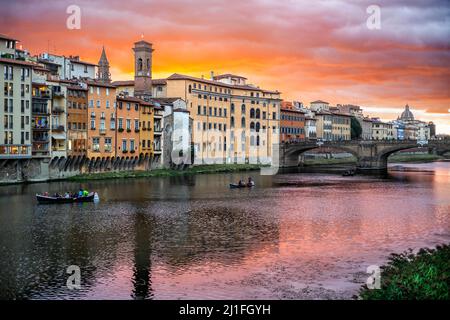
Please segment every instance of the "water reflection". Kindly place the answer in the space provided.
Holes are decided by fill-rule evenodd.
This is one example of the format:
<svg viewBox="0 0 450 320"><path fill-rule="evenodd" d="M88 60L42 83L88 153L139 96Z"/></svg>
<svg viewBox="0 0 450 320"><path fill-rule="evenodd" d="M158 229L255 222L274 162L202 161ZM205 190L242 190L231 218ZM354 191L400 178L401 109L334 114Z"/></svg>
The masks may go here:
<svg viewBox="0 0 450 320"><path fill-rule="evenodd" d="M33 195L44 190L51 192L79 189L80 183L60 182L0 187L0 255L0 299L89 299L108 298L112 299L221 298L227 299L280 298L350 298L365 279L366 265L382 263L390 252L450 241L450 163L435 163L422 165L408 165L390 171L388 177L343 177L338 174L320 173L284 173L274 177L255 176L257 188L231 191L227 186L231 182L246 177L247 173L126 180L99 181L86 183L82 186L99 192L101 199L99 204L36 205ZM79 265L82 271L82 290L69 290L66 286L69 265Z"/></svg>

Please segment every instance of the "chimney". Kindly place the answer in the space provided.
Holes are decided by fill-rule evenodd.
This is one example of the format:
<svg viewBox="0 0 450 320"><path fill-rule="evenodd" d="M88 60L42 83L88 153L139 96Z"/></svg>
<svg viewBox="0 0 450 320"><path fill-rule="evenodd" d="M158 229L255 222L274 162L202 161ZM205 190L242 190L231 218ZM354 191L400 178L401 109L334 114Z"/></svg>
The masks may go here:
<svg viewBox="0 0 450 320"><path fill-rule="evenodd" d="M212 71L210 72L211 78L211 80L214 80L214 71Z"/></svg>

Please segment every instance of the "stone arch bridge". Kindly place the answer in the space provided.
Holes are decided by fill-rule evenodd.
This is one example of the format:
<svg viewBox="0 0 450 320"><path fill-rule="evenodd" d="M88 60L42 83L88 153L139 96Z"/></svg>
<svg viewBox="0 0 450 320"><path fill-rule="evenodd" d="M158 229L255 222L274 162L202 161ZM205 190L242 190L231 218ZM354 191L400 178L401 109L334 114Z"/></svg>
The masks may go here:
<svg viewBox="0 0 450 320"><path fill-rule="evenodd" d="M447 152L450 152L450 140L430 140L424 144L420 144L414 140L399 141L395 140L352 140L348 141L324 142L320 144L314 141L306 141L297 143L285 144L280 145L279 158L280 167L295 167L300 165L299 156L303 153L316 148L335 148L351 154L355 156L357 160L357 171L374 170L387 170L387 160L390 155L398 151L414 148L421 147L425 148L435 154L442 155Z"/></svg>

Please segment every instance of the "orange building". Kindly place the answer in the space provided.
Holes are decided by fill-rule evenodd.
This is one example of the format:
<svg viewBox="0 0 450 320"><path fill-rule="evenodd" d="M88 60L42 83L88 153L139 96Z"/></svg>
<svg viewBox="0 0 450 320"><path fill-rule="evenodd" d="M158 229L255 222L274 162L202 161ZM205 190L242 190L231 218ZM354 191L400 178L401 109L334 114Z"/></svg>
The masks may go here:
<svg viewBox="0 0 450 320"><path fill-rule="evenodd" d="M125 157L138 156L140 151L139 147L140 139L140 103L144 101L134 97L117 96L116 100L117 102L117 134L116 155L119 157Z"/></svg>
<svg viewBox="0 0 450 320"><path fill-rule="evenodd" d="M87 106L88 104L88 88L80 86L75 83L69 83L67 90L67 111L68 147L67 151L69 156L86 156L87 148L87 138L88 116Z"/></svg>
<svg viewBox="0 0 450 320"><path fill-rule="evenodd" d="M295 142L305 140L305 116L304 112L295 109L293 105L289 102L283 101L281 105L280 111L281 115L280 120L280 143L291 142Z"/></svg>
<svg viewBox="0 0 450 320"><path fill-rule="evenodd" d="M153 154L154 130L153 132L154 124L154 108L152 104L148 102L141 100L140 102L139 125L140 123L139 142L139 155L146 157L151 157Z"/></svg>
<svg viewBox="0 0 450 320"><path fill-rule="evenodd" d="M88 109L87 107L89 126L88 124L87 136L88 140L87 147L87 158L98 157L112 157L116 155L114 147L116 144L116 118L115 111L116 89L114 85L97 81L86 81L88 88L87 95L88 93Z"/></svg>

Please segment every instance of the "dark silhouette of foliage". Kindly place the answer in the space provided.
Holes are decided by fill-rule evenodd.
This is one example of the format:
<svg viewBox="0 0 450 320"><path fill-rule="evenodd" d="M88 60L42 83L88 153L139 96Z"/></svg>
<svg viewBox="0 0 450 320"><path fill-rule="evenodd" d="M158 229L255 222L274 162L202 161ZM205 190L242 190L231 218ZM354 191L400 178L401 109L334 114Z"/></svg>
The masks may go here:
<svg viewBox="0 0 450 320"><path fill-rule="evenodd" d="M446 300L450 299L450 244L447 245L437 246L436 249L421 248L417 254L413 254L412 249L400 254L392 254L390 257L386 266L381 267L381 289L369 289L365 284L360 291L360 297L365 300Z"/></svg>
<svg viewBox="0 0 450 320"><path fill-rule="evenodd" d="M354 117L352 117L351 120L351 139L358 139L361 137L362 133L362 128L360 122Z"/></svg>

